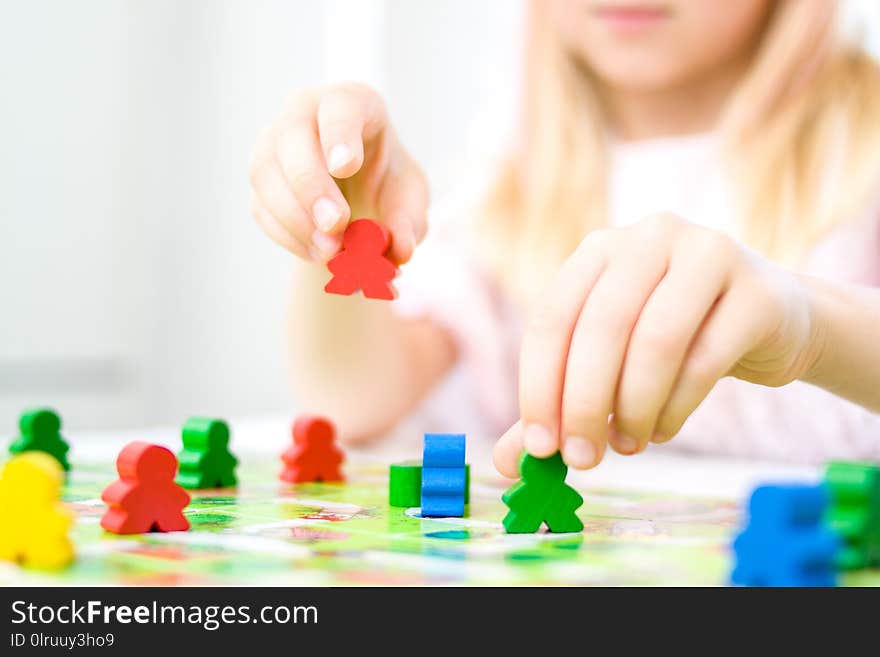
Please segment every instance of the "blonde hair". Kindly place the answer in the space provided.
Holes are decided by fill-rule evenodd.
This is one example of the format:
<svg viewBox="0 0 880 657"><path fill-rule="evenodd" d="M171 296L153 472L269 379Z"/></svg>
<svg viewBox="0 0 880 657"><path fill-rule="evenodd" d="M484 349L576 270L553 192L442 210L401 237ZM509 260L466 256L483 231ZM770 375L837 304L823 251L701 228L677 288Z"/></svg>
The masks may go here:
<svg viewBox="0 0 880 657"><path fill-rule="evenodd" d="M743 238L751 247L784 264L795 265L825 233L866 205L880 175L880 70L867 54L838 40L835 26L836 0L778 2L747 75L719 122ZM563 46L539 0L532 0L526 49L525 93L519 140L486 199L478 230L490 259L489 265L522 302L532 298L560 262L569 255L588 231L607 225L605 191L606 139L602 113L590 74Z"/></svg>

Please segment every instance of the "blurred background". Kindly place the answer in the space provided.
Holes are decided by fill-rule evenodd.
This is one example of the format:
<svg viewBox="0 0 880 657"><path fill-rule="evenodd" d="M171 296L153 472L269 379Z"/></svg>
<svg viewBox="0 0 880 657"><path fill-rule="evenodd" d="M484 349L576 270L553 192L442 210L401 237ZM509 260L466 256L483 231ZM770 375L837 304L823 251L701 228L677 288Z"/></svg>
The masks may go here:
<svg viewBox="0 0 880 657"><path fill-rule="evenodd" d="M248 215L247 161L257 131L274 117L291 89L347 79L369 81L384 95L403 140L428 172L436 199L456 188L455 173L475 144L498 136L514 114L523 0L0 0L0 435L13 434L19 412L28 405L50 405L60 409L67 428L117 428L180 423L188 415L203 414L232 418L290 413L295 406L286 381L283 335L289 257L259 231ZM872 52L880 54L880 1L845 0L848 29L858 31Z"/></svg>

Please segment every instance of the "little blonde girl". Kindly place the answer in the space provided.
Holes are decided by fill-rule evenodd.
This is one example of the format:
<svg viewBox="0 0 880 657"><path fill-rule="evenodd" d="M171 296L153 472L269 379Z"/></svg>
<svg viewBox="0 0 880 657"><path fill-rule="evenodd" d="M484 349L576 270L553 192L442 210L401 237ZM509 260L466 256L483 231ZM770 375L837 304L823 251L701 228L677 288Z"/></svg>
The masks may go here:
<svg viewBox="0 0 880 657"><path fill-rule="evenodd" d="M291 304L290 357L296 392L303 406L333 416L347 440L366 441L391 429L460 365L460 399L447 408L453 418L472 405L497 437L494 462L502 473L514 477L516 457L522 448L539 457L560 450L569 466L588 469L600 462L607 445L625 455L668 441L694 451L812 461L836 457L880 458L880 290L880 95L880 70L870 58L837 36L835 0L533 0L529 7L522 120L479 203L428 231L428 195L425 175L397 138L381 98L362 84L345 84L295 93L255 147L250 169L253 215L268 236L301 258ZM385 222L392 234L392 257L402 265L400 300L392 303L323 294L326 261L340 249L340 235L351 219L367 216Z"/></svg>

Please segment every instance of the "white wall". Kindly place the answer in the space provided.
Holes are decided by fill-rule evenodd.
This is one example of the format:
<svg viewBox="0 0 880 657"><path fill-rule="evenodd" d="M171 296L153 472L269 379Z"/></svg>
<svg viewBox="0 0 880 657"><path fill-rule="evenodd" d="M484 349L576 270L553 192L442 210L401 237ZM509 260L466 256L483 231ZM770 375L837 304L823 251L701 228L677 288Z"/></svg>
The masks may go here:
<svg viewBox="0 0 880 657"><path fill-rule="evenodd" d="M141 249L125 250L135 226L125 190L130 178L125 150L125 125L129 101L122 89L127 85L125 5L109 1L77 4L45 1L2 4L0 27L0 261L0 427L10 427L19 406L26 402L70 401L70 408L120 419L139 412L138 390L144 382L137 374L140 354L132 347L142 342L143 311L133 300L147 292L140 270L146 254Z"/></svg>

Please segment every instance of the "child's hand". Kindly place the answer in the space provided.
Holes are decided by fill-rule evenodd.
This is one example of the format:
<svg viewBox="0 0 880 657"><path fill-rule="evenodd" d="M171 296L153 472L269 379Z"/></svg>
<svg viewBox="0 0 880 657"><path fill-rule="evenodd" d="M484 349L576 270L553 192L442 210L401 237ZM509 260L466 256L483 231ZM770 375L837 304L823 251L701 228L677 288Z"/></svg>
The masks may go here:
<svg viewBox="0 0 880 657"><path fill-rule="evenodd" d="M535 456L546 457L560 449L568 465L586 469L601 461L607 442L619 453L634 454L644 450L649 442L662 443L672 438L721 377L729 375L760 384L778 387L804 375L815 360L814 320L808 293L797 278L762 259L723 234L689 224L673 216L656 216L629 228L602 230L591 233L561 268L529 320L522 345L520 369L520 419L495 446L495 463L501 473L516 477L516 457L523 448Z"/></svg>
<svg viewBox="0 0 880 657"><path fill-rule="evenodd" d="M254 149L249 169L252 214L265 232L276 242L301 257L325 262L340 249L341 235L350 219L365 216L383 221L392 233L392 257L398 264L406 262L426 231L427 185L423 173L400 144L389 122L382 99L370 88L360 84L348 83L324 89L295 93L288 101L280 117L261 134Z"/></svg>

